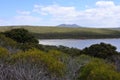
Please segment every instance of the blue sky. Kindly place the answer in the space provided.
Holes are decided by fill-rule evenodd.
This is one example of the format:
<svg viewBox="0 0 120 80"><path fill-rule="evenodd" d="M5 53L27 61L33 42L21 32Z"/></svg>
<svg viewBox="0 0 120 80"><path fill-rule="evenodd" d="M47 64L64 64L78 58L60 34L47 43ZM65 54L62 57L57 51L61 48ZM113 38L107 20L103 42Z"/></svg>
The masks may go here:
<svg viewBox="0 0 120 80"><path fill-rule="evenodd" d="M115 27L120 27L120 1L118 0L0 0L0 24L1 26L10 25L29 25L48 26L53 26L61 24L76 24L87 27L98 27L102 28Z"/></svg>

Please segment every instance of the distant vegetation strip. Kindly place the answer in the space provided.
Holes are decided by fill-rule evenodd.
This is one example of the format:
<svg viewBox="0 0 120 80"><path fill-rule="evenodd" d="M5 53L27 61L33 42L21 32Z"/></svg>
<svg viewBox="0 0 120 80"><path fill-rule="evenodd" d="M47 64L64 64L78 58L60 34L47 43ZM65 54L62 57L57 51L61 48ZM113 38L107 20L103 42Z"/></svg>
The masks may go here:
<svg viewBox="0 0 120 80"><path fill-rule="evenodd" d="M89 39L94 38L120 38L120 32L119 30L111 29L107 28L109 29L103 28L79 28L59 27L49 26L51 27L47 26L3 26L5 27L0 27L0 32L2 32L10 30L16 28L22 28L26 29L35 35L37 38L42 39L86 39L91 38Z"/></svg>

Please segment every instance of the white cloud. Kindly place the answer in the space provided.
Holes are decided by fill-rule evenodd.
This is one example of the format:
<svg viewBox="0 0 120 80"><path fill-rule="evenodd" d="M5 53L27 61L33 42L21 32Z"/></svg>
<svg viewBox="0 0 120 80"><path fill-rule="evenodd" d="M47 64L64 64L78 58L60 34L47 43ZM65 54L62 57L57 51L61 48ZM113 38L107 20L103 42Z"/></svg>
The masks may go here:
<svg viewBox="0 0 120 80"><path fill-rule="evenodd" d="M7 20L6 25L38 25L41 21L42 19L39 17L32 15L32 12L30 11L22 11L18 10L15 12L17 12L16 16L14 16L10 19L6 20L6 22Z"/></svg>
<svg viewBox="0 0 120 80"><path fill-rule="evenodd" d="M34 6L34 11L41 14L47 16L45 15L49 15L53 17L50 19L55 21L58 20L58 21L62 20L67 21L71 21L72 19L72 21L76 19L78 18L76 17L80 14L78 13L80 12L76 11L75 7L65 7L57 5L41 6L37 5Z"/></svg>
<svg viewBox="0 0 120 80"><path fill-rule="evenodd" d="M101 7L111 7L115 6L114 2L112 1L98 1L97 3L96 1L96 6Z"/></svg>
<svg viewBox="0 0 120 80"><path fill-rule="evenodd" d="M0 26L3 26L6 22L2 19L0 19Z"/></svg>
<svg viewBox="0 0 120 80"><path fill-rule="evenodd" d="M12 19L6 20L0 20L0 25L6 24L10 24L31 25L57 25L62 23L73 24L75 23L81 25L81 26L96 27L120 27L120 5L116 5L113 1L98 1L93 5L96 7L92 8L90 8L89 9L90 5L87 5L85 9L79 10L74 6L61 6L56 4L44 6L42 5L34 5L33 9L32 11L18 10L16 16L12 17Z"/></svg>
<svg viewBox="0 0 120 80"><path fill-rule="evenodd" d="M5 25L39 25L42 20L42 18L34 15L32 15L30 11L15 11L17 12L16 16L10 17L12 18L0 19L0 26Z"/></svg>
<svg viewBox="0 0 120 80"><path fill-rule="evenodd" d="M2 24L3 20L1 18L0 20L0 24Z"/></svg>
<svg viewBox="0 0 120 80"><path fill-rule="evenodd" d="M11 18L12 19L7 19L5 25L39 25L39 23L40 23L42 19L41 18L30 15L18 15Z"/></svg>
<svg viewBox="0 0 120 80"><path fill-rule="evenodd" d="M85 10L81 10L81 11L76 9L76 7L71 6L69 7L57 5L51 5L45 6L35 5L34 7L34 11L41 14L41 15L46 16L51 16L51 22L53 21L57 23L59 22L64 23L75 23L86 26L97 27L116 27L120 26L120 5L115 5L113 1L99 1L95 3L95 6L97 7L93 8L86 8Z"/></svg>
<svg viewBox="0 0 120 80"><path fill-rule="evenodd" d="M29 11L19 11L21 10L17 11L18 14L25 15L30 15L31 12Z"/></svg>
<svg viewBox="0 0 120 80"><path fill-rule="evenodd" d="M22 24L26 24L37 23L41 21L41 19L40 18L28 15L18 15L20 16L16 16L15 15L14 20L16 20L16 23Z"/></svg>

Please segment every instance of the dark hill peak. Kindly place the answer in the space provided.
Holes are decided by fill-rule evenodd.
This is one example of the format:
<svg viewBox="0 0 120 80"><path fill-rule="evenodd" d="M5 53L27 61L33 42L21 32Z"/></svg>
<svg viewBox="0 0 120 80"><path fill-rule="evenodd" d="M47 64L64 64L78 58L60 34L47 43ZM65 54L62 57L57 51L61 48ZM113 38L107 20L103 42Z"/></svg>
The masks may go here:
<svg viewBox="0 0 120 80"><path fill-rule="evenodd" d="M82 27L76 24L61 24L57 26L62 27Z"/></svg>

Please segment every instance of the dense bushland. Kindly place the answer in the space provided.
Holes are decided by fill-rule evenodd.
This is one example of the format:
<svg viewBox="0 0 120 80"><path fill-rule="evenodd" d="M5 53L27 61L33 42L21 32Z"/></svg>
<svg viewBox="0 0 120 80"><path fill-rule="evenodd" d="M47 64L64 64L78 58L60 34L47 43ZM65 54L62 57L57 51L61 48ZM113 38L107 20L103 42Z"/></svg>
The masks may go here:
<svg viewBox="0 0 120 80"><path fill-rule="evenodd" d="M31 35L27 30L23 29L13 29L15 30L8 31L1 34L0 35L0 80L119 80L120 78L120 72L119 74L120 68L120 56L119 52L116 51L116 47L112 46L113 45L103 43L91 45L91 46L81 50L75 48L71 48L63 46L57 46L59 47L53 46L49 46L39 45L36 38ZM27 41L30 40L31 42Z"/></svg>

